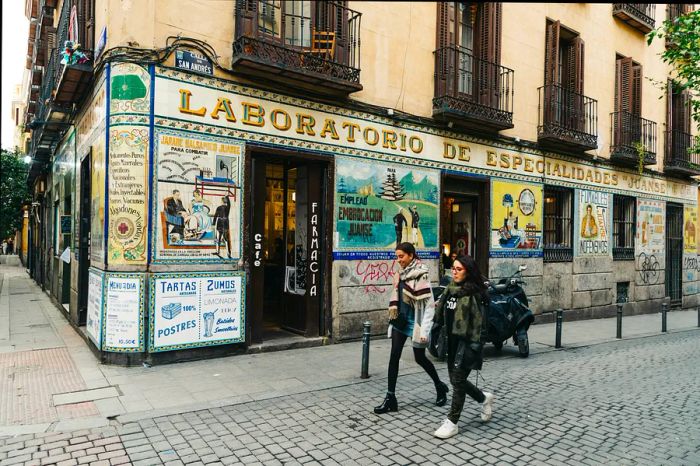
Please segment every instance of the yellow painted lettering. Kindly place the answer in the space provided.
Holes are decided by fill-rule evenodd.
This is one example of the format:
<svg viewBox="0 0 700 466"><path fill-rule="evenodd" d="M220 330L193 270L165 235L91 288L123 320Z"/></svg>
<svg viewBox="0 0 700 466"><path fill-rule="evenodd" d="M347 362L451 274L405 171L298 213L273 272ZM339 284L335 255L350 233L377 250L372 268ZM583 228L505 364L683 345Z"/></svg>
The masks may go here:
<svg viewBox="0 0 700 466"><path fill-rule="evenodd" d="M335 127L335 120L328 118L326 118L324 124L323 128L320 133L320 137L325 138L327 133L330 133L332 139L337 140L339 139L339 137Z"/></svg>
<svg viewBox="0 0 700 466"><path fill-rule="evenodd" d="M231 102L228 98L218 98L214 109L211 114L212 119L219 119L219 112L223 110L225 113L225 117L227 121L232 122L236 122L236 118L232 109Z"/></svg>
<svg viewBox="0 0 700 466"><path fill-rule="evenodd" d="M197 110L192 110L190 106L192 93L188 90L184 89L179 89L180 95L180 105L179 110L181 113L193 115L201 117L206 114L206 107L202 107Z"/></svg>
<svg viewBox="0 0 700 466"><path fill-rule="evenodd" d="M281 131L285 131L289 130L292 124L290 115L285 111L280 109L276 109L271 112L270 117L273 127ZM283 123L279 124L278 117L278 116L282 115L284 119Z"/></svg>

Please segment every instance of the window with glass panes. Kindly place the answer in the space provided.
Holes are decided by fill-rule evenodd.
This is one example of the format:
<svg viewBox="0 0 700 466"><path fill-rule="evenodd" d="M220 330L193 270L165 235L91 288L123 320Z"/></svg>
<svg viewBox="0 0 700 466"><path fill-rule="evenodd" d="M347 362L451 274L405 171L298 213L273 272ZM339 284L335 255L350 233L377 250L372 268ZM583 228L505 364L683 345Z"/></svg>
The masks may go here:
<svg viewBox="0 0 700 466"><path fill-rule="evenodd" d="M573 193L571 189L551 186L545 186L544 193L544 224L543 229L544 251L544 260L548 262L560 262L571 261L573 258Z"/></svg>
<svg viewBox="0 0 700 466"><path fill-rule="evenodd" d="M613 199L613 260L634 260L634 251L635 225L636 203L635 198L627 196L615 195Z"/></svg>

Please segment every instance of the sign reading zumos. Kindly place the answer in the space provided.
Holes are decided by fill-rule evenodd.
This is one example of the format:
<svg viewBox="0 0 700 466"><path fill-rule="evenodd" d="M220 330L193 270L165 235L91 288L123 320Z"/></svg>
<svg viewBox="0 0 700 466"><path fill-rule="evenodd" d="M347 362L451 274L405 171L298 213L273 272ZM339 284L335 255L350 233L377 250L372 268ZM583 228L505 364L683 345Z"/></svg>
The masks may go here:
<svg viewBox="0 0 700 466"><path fill-rule="evenodd" d="M536 152L512 151L458 139L455 133L444 131L431 131L406 123L397 123L386 118L246 88L233 83L215 78L202 78L202 84L188 83L188 75L176 71L157 68L154 109L157 125L171 124L158 118L192 122L184 124L183 128L210 132L212 126L245 132L237 137L264 138L267 143L302 145L319 150L332 151L337 154L370 156L374 153L424 160L492 174L508 173L535 178L546 177L560 181L601 188L613 188L696 201L696 195L691 184L684 184L647 176L641 177L633 173L548 157ZM276 137L285 138L275 142Z"/></svg>

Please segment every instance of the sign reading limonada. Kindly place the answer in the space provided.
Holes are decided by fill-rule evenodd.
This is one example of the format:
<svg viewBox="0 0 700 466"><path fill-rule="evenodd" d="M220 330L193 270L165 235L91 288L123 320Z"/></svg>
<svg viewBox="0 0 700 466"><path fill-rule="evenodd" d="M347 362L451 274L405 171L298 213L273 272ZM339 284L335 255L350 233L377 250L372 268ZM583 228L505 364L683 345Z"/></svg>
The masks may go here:
<svg viewBox="0 0 700 466"><path fill-rule="evenodd" d="M455 133L444 131L430 131L404 123L397 124L384 118L251 89L226 81L214 78L202 78L203 85L186 81L189 75L157 67L154 110L157 125L170 124L161 118L173 121L186 121L182 128L211 132L213 126L242 133L241 137L259 137L270 143L294 143L300 146L332 151L338 154L357 155L382 154L453 165L492 174L508 174L537 178L544 176L550 179L582 185L591 188L623 190L697 202L695 185L675 182L665 179L547 157L539 153L501 149L457 138Z"/></svg>
<svg viewBox="0 0 700 466"><path fill-rule="evenodd" d="M242 342L245 337L244 329L245 287L244 272L231 272L229 273L207 273L161 274L154 275L150 283L150 322L149 351L167 351L188 348Z"/></svg>

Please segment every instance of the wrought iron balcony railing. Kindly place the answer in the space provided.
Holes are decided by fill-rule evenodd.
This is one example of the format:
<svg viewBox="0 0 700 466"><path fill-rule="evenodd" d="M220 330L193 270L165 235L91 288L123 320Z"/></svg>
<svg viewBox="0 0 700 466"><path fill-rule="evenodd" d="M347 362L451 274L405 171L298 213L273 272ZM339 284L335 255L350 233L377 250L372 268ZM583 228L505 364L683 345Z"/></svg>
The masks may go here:
<svg viewBox="0 0 700 466"><path fill-rule="evenodd" d="M254 76L274 76L284 79L288 85L302 84L326 92L351 93L362 89L360 82L360 13L346 7L344 2L321 1L301 2L280 2L272 0L237 0L236 11L236 38L233 44L233 67L239 72Z"/></svg>
<svg viewBox="0 0 700 466"><path fill-rule="evenodd" d="M629 112L621 111L611 113L611 144L610 148L611 160L622 164L635 166L639 164L640 152L643 157L643 165L652 165L656 163L657 129L656 123Z"/></svg>
<svg viewBox="0 0 700 466"><path fill-rule="evenodd" d="M579 93L574 92L559 85L549 85L539 87L538 132L538 141L543 145L569 149L575 151L584 151L593 149L597 147L597 100L591 98Z"/></svg>
<svg viewBox="0 0 700 466"><path fill-rule="evenodd" d="M513 128L514 71L501 65L477 58L466 49L459 46L442 47L435 51L435 92L433 102L433 115L460 122L464 125L482 129L502 130Z"/></svg>
<svg viewBox="0 0 700 466"><path fill-rule="evenodd" d="M645 34L651 31L655 25L655 18L656 4L625 4L615 3L613 6L613 16L625 22L634 28L644 33Z"/></svg>
<svg viewBox="0 0 700 466"><path fill-rule="evenodd" d="M695 176L700 175L700 137L691 135L690 133L678 130L669 130L665 132L665 141L666 151L664 165L664 170L668 173L684 176Z"/></svg>

